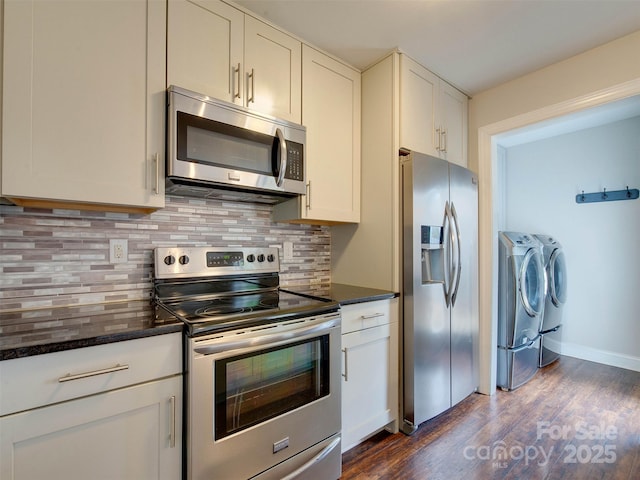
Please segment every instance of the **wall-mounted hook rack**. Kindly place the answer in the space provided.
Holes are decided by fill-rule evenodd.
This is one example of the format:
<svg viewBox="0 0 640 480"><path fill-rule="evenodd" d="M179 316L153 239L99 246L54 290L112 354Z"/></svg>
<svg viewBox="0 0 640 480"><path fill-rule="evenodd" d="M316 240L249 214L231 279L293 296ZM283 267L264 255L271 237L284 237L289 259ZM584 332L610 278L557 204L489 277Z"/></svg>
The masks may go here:
<svg viewBox="0 0 640 480"><path fill-rule="evenodd" d="M583 191L575 197L576 203L588 203L609 201L626 200L639 199L639 189L631 189L627 186L625 190L609 191L605 188L602 192L585 193Z"/></svg>

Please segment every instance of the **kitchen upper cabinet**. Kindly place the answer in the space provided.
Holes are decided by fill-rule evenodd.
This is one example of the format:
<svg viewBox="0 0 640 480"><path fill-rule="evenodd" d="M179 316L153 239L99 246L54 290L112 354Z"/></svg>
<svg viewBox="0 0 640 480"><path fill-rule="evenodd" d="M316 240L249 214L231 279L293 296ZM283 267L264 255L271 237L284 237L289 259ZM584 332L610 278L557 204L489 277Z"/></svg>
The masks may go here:
<svg viewBox="0 0 640 480"><path fill-rule="evenodd" d="M167 86L174 85L216 98L242 105L244 104L244 83L243 79L244 51L244 14L237 9L218 0L169 0L168 5L167 32Z"/></svg>
<svg viewBox="0 0 640 480"><path fill-rule="evenodd" d="M402 54L400 60L401 69L400 78L400 146L435 156L439 156L436 131L437 127L436 110L438 102L439 78L431 72Z"/></svg>
<svg viewBox="0 0 640 480"><path fill-rule="evenodd" d="M308 46L303 44L302 67L302 122L307 128L306 160L307 172L307 195L274 206L273 220L320 224L355 223L360 222L360 170L361 166L360 149L360 108L361 84L359 72Z"/></svg>
<svg viewBox="0 0 640 480"><path fill-rule="evenodd" d="M167 84L179 86L205 95L231 102L280 118L297 123L301 123L301 42L287 34L219 0L168 0Z"/></svg>
<svg viewBox="0 0 640 480"><path fill-rule="evenodd" d="M100 1L84 2L23 0L4 2L4 24L1 194L18 204L40 206L77 206L104 210L149 212L164 206L164 133L166 4L156 0L125 2Z"/></svg>
<svg viewBox="0 0 640 480"><path fill-rule="evenodd" d="M467 112L468 100L466 96L406 55L400 54L400 146L442 158L465 167L467 166Z"/></svg>
<svg viewBox="0 0 640 480"><path fill-rule="evenodd" d="M439 146L440 157L451 162L466 168L468 167L467 149L468 139L468 97L461 92L445 82L440 80L440 88L439 131L436 129L440 139Z"/></svg>
<svg viewBox="0 0 640 480"><path fill-rule="evenodd" d="M342 452L346 451L385 427L394 433L398 431L398 342L398 298L382 300L342 306L342 351L343 355L342 374Z"/></svg>
<svg viewBox="0 0 640 480"><path fill-rule="evenodd" d="M246 106L277 117L297 123L301 123L301 42L286 34L246 14L245 19L245 58Z"/></svg>

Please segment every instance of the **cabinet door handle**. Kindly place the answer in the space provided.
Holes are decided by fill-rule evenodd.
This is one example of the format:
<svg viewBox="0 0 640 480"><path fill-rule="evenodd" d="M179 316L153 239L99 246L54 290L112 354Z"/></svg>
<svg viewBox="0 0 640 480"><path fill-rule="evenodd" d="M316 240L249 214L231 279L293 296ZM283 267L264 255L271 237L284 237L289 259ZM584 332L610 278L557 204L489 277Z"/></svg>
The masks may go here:
<svg viewBox="0 0 640 480"><path fill-rule="evenodd" d="M247 103L254 103L255 101L255 73L253 68L252 67L251 72L248 76L250 80L251 91L251 95L247 95ZM247 89L250 88L248 84Z"/></svg>
<svg viewBox="0 0 640 480"><path fill-rule="evenodd" d="M171 420L170 435L170 448L175 448L176 442L176 399L175 395L170 397Z"/></svg>
<svg viewBox="0 0 640 480"><path fill-rule="evenodd" d="M159 194L159 183L160 171L159 158L159 154L156 152L154 156L155 172L155 183L154 192L155 194Z"/></svg>
<svg viewBox="0 0 640 480"><path fill-rule="evenodd" d="M343 348L342 351L344 355L344 373L342 373L342 375L346 383L348 380L348 357L347 348Z"/></svg>
<svg viewBox="0 0 640 480"><path fill-rule="evenodd" d="M64 382L81 379L93 376L101 375L129 369L129 364L122 365L118 364L116 366L108 368L87 372L73 375L70 373L58 379L58 382L62 383Z"/></svg>
<svg viewBox="0 0 640 480"><path fill-rule="evenodd" d="M236 75L236 79L237 81L234 96L234 98L241 98L241 86L240 88L241 78L240 70L241 64L239 63L238 62L237 67L234 68L234 72Z"/></svg>
<svg viewBox="0 0 640 480"><path fill-rule="evenodd" d="M363 315L360 317L364 320L380 317L385 315L384 314L384 313L373 313L375 314Z"/></svg>
<svg viewBox="0 0 640 480"><path fill-rule="evenodd" d="M442 145L442 151L446 153L447 151L447 130L443 128L441 131L442 136L443 140Z"/></svg>
<svg viewBox="0 0 640 480"><path fill-rule="evenodd" d="M311 209L311 181L309 181L306 185L306 193L305 191L306 202L305 206L307 210Z"/></svg>

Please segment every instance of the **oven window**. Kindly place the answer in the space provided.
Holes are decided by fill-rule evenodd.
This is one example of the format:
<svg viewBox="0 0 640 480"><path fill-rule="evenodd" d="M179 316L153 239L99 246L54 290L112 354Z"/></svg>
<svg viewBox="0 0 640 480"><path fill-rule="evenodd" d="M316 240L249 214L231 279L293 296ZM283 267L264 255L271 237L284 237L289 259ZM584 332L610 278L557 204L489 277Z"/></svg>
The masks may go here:
<svg viewBox="0 0 640 480"><path fill-rule="evenodd" d="M217 440L312 402L329 394L329 334L280 347L267 349L215 361L215 406L215 439Z"/></svg>

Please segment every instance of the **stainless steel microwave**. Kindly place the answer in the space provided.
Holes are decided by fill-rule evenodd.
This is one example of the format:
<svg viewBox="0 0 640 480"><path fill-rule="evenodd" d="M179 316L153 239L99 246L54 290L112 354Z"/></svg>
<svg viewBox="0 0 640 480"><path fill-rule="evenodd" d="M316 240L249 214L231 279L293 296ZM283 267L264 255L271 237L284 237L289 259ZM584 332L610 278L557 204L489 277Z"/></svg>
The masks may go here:
<svg viewBox="0 0 640 480"><path fill-rule="evenodd" d="M262 114L240 106L183 89L172 85L168 90L167 143L167 165L166 192L174 194L258 202L274 204L305 193L306 178L305 157L306 127Z"/></svg>

